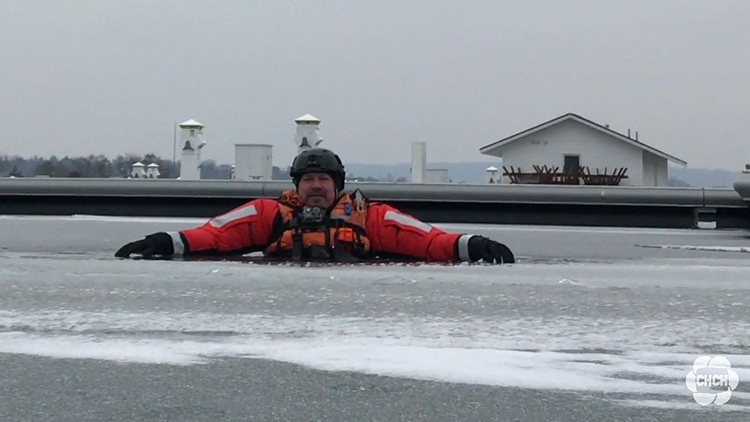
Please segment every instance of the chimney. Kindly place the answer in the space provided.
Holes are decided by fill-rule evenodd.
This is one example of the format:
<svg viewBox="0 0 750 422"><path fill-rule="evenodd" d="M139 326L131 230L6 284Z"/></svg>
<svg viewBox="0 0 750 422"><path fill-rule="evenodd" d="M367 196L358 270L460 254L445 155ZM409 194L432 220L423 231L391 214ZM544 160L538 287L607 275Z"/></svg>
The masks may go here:
<svg viewBox="0 0 750 422"><path fill-rule="evenodd" d="M638 131L636 131L635 134L635 140L638 140Z"/></svg>
<svg viewBox="0 0 750 422"><path fill-rule="evenodd" d="M629 139L631 136L631 132L629 127L628 129L628 133L627 135Z"/></svg>
<svg viewBox="0 0 750 422"><path fill-rule="evenodd" d="M420 184L425 183L426 169L426 142L422 141L412 141L411 168L411 183Z"/></svg>

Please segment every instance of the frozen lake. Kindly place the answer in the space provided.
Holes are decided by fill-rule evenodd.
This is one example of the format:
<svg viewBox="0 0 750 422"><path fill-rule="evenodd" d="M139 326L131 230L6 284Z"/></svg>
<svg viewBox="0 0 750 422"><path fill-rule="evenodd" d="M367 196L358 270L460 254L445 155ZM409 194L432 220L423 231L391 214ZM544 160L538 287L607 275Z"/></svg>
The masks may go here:
<svg viewBox="0 0 750 422"><path fill-rule="evenodd" d="M219 365L229 359L290 363L317 370L545 392L549 394L590 394L637 415L678 411L684 420L704 420L750 410L750 253L750 235L742 231L509 226L439 225L446 230L487 235L509 245L519 261L512 265L395 265L304 267L225 261L152 261L115 259L112 254L120 245L152 232L193 227L205 221L193 219L111 218L91 216L55 217L0 217L0 357L42 357L61 362L79 361L147 365L157 368ZM703 408L695 403L684 381L696 357L722 355L728 358L741 381L727 405Z"/></svg>

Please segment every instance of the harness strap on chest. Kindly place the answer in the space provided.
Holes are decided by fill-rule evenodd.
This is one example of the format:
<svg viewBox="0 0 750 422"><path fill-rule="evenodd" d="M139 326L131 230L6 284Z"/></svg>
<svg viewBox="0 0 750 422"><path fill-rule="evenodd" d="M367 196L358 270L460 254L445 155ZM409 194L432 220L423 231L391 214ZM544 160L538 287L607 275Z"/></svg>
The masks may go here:
<svg viewBox="0 0 750 422"><path fill-rule="evenodd" d="M302 240L302 232L296 229L292 236L293 241L292 252L292 259L295 261L300 261L302 258L302 254L304 248ZM279 238L279 245L281 241Z"/></svg>
<svg viewBox="0 0 750 422"><path fill-rule="evenodd" d="M272 243L265 251L269 254L279 254L290 257L296 261L309 259L348 262L356 261L370 253L370 243L366 233L365 226L366 201L361 198L361 194L353 194L340 198L335 207L330 211L326 220L318 225L310 226L302 224L296 217L301 207L301 202L289 200L297 198L296 194L290 193L282 197L287 200L280 201L280 211L273 225Z"/></svg>

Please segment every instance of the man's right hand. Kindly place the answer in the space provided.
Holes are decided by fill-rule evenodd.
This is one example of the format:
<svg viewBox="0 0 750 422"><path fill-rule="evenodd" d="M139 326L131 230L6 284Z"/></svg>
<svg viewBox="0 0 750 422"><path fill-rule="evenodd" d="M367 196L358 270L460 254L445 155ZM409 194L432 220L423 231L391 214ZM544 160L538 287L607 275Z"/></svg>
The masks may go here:
<svg viewBox="0 0 750 422"><path fill-rule="evenodd" d="M169 256L174 254L174 248L172 238L170 235L164 232L159 232L147 236L141 240L129 243L123 246L115 253L115 257L127 258L132 254L138 254L145 258L152 257L156 255L161 256Z"/></svg>

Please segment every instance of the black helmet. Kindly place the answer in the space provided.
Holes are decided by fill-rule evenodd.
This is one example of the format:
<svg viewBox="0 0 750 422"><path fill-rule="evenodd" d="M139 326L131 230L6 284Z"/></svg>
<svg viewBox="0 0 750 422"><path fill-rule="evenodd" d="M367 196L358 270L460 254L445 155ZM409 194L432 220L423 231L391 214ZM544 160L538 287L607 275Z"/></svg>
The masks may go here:
<svg viewBox="0 0 750 422"><path fill-rule="evenodd" d="M294 160L290 169L290 175L294 182L295 186L299 186L299 180L303 174L316 172L325 173L329 174L333 178L336 188L339 192L343 191L345 176L344 166L339 156L327 149L321 148L312 148L301 151Z"/></svg>

